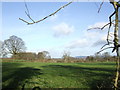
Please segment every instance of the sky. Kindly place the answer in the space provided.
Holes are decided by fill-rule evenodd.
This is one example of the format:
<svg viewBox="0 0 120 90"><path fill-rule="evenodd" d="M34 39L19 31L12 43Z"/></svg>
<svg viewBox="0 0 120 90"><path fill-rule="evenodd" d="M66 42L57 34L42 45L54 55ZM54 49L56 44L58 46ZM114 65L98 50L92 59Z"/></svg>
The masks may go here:
<svg viewBox="0 0 120 90"><path fill-rule="evenodd" d="M27 24L19 20L19 18L22 18L28 21L30 21L28 17L26 16L25 11L26 11L25 4L24 2L2 2L2 32L0 32L2 36L2 38L0 38L1 42L9 38L10 36L15 35L19 37L24 41L27 48L26 52L33 52L37 53L43 51L47 51L50 53L51 57L56 58L62 57L63 53L66 52L70 52L70 55L74 57L75 56L86 56L93 55L98 51L99 51L102 46L106 43L107 31L108 26L103 30L94 29L92 30L87 30L90 28L97 27L101 27L105 24L108 23L110 14L114 11L113 6L107 2L104 2L104 3L99 13L98 14L98 9L101 2L75 2L66 7L53 16L50 17L43 21L36 24L31 25L27 25ZM34 20L38 20L52 13L62 6L66 4L68 2L27 2L27 5L31 16ZM106 51L111 52L111 49Z"/></svg>

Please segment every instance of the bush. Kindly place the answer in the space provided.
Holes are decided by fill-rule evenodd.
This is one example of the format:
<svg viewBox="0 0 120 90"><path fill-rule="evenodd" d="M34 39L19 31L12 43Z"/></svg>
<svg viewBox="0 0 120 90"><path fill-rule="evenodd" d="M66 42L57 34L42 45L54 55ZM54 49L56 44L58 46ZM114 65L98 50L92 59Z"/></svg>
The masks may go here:
<svg viewBox="0 0 120 90"><path fill-rule="evenodd" d="M17 54L12 56L12 58L16 59L29 60L35 60L36 58L36 54L31 52L20 52L22 53L17 53Z"/></svg>

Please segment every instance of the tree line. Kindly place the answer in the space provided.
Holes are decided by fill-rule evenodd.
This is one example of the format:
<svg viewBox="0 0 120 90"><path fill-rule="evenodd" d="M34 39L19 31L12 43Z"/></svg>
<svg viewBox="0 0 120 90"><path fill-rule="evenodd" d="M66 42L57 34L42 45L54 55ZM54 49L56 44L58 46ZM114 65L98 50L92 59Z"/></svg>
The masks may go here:
<svg viewBox="0 0 120 90"><path fill-rule="evenodd" d="M20 59L30 60L37 59L44 59L42 60L46 59L50 59L51 57L48 51L46 51L38 52L38 54L31 52L26 52L26 48L25 43L22 39L14 35L13 35L9 37L10 38L3 41L5 42L1 42L0 50L0 54L1 58L5 58L9 55L11 55L11 58Z"/></svg>
<svg viewBox="0 0 120 90"><path fill-rule="evenodd" d="M115 56L111 56L110 53L106 52L102 54L97 54L96 52L96 54L92 56L88 56L85 58L80 58L72 57L70 54L70 52L64 52L61 58L57 59L52 58L52 60L50 54L48 51L42 51L37 53L37 54L33 52L26 52L26 48L25 43L22 39L14 35L12 36L10 36L9 39L4 40L4 42L2 42L1 47L1 51L0 55L2 58L6 58L10 53L11 57L9 58L20 60L35 61L50 62L50 61L53 62L79 62L94 61L112 61L116 60L116 57Z"/></svg>

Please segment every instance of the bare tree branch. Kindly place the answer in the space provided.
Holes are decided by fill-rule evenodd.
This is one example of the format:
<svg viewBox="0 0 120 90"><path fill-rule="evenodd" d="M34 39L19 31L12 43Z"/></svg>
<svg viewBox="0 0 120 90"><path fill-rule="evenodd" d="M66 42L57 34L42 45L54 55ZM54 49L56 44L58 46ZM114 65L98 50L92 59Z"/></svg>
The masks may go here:
<svg viewBox="0 0 120 90"><path fill-rule="evenodd" d="M31 18L30 13L28 7L25 1L25 0L24 1L26 10L25 13L31 21L36 22Z"/></svg>
<svg viewBox="0 0 120 90"><path fill-rule="evenodd" d="M28 13L26 13L30 20L32 20L32 22L29 22L21 18L18 19L20 20L28 24L28 25L40 22L54 15L62 9L71 4L73 1L70 2L64 5L58 9L54 12L47 16L37 21L34 21L30 16ZM27 6L26 7L27 9Z"/></svg>
<svg viewBox="0 0 120 90"><path fill-rule="evenodd" d="M115 47L108 47L106 48L105 48L97 52L97 54L98 54L103 51L107 49L113 48Z"/></svg>
<svg viewBox="0 0 120 90"><path fill-rule="evenodd" d="M101 49L105 47L106 45L110 45L109 38L110 34L110 30L111 26L113 23L111 23L115 20L111 21L112 16L115 15L116 12L114 11L109 17L109 25L108 23L109 26L107 35L107 39L105 40L107 40L107 44L104 45ZM107 25L107 24L106 23L106 25Z"/></svg>
<svg viewBox="0 0 120 90"><path fill-rule="evenodd" d="M102 30L109 25L110 25L110 24L110 22L108 23L106 24L102 27L95 27L87 29L88 30L97 29L101 29ZM112 21L111 21L112 22L116 21L114 20ZM115 24L113 23L111 23L111 24Z"/></svg>
<svg viewBox="0 0 120 90"><path fill-rule="evenodd" d="M26 9L28 14L30 15L28 7L25 1L26 0L24 0L25 6Z"/></svg>
<svg viewBox="0 0 120 90"><path fill-rule="evenodd" d="M98 8L98 13L99 13L104 2L104 0L103 1L100 5L99 10Z"/></svg>
<svg viewBox="0 0 120 90"><path fill-rule="evenodd" d="M115 16L116 11L114 11L109 17L109 25L110 23L109 28L110 28L112 24L112 23L111 19L114 14Z"/></svg>
<svg viewBox="0 0 120 90"><path fill-rule="evenodd" d="M29 19L33 21L34 24L35 22L27 12L25 12Z"/></svg>

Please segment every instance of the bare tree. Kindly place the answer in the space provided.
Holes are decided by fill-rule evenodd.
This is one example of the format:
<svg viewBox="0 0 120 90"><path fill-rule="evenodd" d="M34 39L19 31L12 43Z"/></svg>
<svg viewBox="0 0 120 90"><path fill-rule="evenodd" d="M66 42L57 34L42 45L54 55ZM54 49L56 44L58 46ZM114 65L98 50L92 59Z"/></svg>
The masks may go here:
<svg viewBox="0 0 120 90"><path fill-rule="evenodd" d="M65 50L62 57L65 62L68 62L66 61L70 60L71 56L70 58L70 52L67 52Z"/></svg>
<svg viewBox="0 0 120 90"><path fill-rule="evenodd" d="M25 45L24 41L20 38L16 36L12 35L14 36L10 36L9 39L5 40L4 39L3 46L4 51L6 51L6 52L11 54L14 55L15 55L20 52L24 52L26 48Z"/></svg>
<svg viewBox="0 0 120 90"><path fill-rule="evenodd" d="M0 41L0 57L2 58L6 58L7 56L7 51L5 49L2 41Z"/></svg>
<svg viewBox="0 0 120 90"><path fill-rule="evenodd" d="M103 59L105 59L106 61L110 61L109 60L111 57L109 52L104 52L102 55Z"/></svg>

